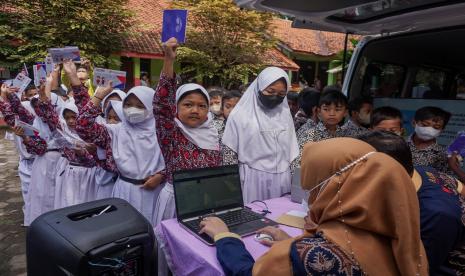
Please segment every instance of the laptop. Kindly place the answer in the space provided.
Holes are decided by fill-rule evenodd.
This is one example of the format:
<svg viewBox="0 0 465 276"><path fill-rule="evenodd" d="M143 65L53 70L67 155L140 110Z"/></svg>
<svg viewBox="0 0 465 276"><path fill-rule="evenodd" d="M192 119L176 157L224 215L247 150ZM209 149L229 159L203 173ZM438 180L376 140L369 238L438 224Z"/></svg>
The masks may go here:
<svg viewBox="0 0 465 276"><path fill-rule="evenodd" d="M309 194L307 190L306 192L301 186L301 168L296 168L292 177L291 188L291 201L297 203L302 203L302 200L308 201Z"/></svg>
<svg viewBox="0 0 465 276"><path fill-rule="evenodd" d="M175 198L177 219L181 226L194 235L202 241L209 245L214 245L214 241L206 234L198 234L200 228L199 224L204 217L213 216L219 217L227 224L230 231L241 236L245 236L253 234L258 230L264 227L277 225L277 223L267 218L260 214L254 212L244 205L240 179L238 165L230 165L218 167L200 169L180 171L173 173L174 193Z"/></svg>

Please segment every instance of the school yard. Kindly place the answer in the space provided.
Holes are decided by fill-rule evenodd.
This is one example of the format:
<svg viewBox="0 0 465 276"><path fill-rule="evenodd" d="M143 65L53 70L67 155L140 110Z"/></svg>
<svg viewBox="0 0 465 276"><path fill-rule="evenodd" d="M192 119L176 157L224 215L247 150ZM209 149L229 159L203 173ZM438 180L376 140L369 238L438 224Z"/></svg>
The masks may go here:
<svg viewBox="0 0 465 276"><path fill-rule="evenodd" d="M23 220L23 215L22 210L23 202L17 168L18 166L18 156L13 142L3 139L5 133L0 130L0 275L5 276L10 276L26 275L26 245L25 240L26 232L26 228L21 227Z"/></svg>

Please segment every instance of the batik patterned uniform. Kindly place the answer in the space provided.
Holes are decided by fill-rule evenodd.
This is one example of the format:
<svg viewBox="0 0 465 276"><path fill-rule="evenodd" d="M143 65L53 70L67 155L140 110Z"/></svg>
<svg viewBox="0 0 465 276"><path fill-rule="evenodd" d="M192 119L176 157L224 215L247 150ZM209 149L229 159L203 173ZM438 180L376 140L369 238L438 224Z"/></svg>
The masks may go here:
<svg viewBox="0 0 465 276"><path fill-rule="evenodd" d="M175 122L176 110L176 83L175 78L170 78L162 73L160 79L153 101L154 114L156 119L157 135L161 150L165 159L167 187L165 187L161 193L156 212L160 212L155 220L157 221L174 217L175 213L174 200L172 186L172 173L181 170L221 166L222 162L221 152L218 150L208 150L200 148L187 139ZM162 194L167 197L162 198Z"/></svg>
<svg viewBox="0 0 465 276"><path fill-rule="evenodd" d="M18 173L20 178L22 195L24 203L23 212L26 216L26 209L29 208L28 194L31 177L32 167L36 153L32 151L30 153L22 138L15 135L13 137L19 156ZM10 127L14 127L16 115L19 120L31 125L33 124L35 116L28 111L16 95L12 93L8 95L8 102L0 101L0 111L5 115L3 115L6 122ZM40 152L45 152L46 148L46 144L44 140L37 136L35 136L25 140L30 144L36 144L36 145Z"/></svg>
<svg viewBox="0 0 465 276"><path fill-rule="evenodd" d="M300 110L296 113L296 114L293 119L294 119L294 126L296 131L298 131L309 119L306 114L304 111ZM313 120L310 119L312 122Z"/></svg>
<svg viewBox="0 0 465 276"><path fill-rule="evenodd" d="M90 201L95 200L95 169L97 156L91 153L86 148L77 149L64 147L59 149L63 156L58 161L56 169L54 208L61 208ZM66 123L59 116L50 101L43 101L39 100L36 104L36 113L43 121L47 123L52 133L58 129L65 133ZM72 103L66 103L60 111L61 112L70 108L76 109L73 112L79 113L78 108Z"/></svg>
<svg viewBox="0 0 465 276"><path fill-rule="evenodd" d="M212 125L217 129L220 143L220 148L222 155L222 164L225 165L231 165L238 164L237 155L237 154L228 147L222 143L222 139L226 123L226 120L223 120L215 119L212 121Z"/></svg>
<svg viewBox="0 0 465 276"><path fill-rule="evenodd" d="M348 137L356 138L361 135L369 131L368 130L368 129L364 127L360 126L355 123L354 123L352 119L349 119L342 127L345 133L345 136Z"/></svg>
<svg viewBox="0 0 465 276"><path fill-rule="evenodd" d="M413 144L412 136L408 138L407 142L412 154L413 164L415 166L425 166L432 167L438 170L438 171L453 175L453 173L449 170L447 156L446 151L446 147L440 145L436 142L424 149L419 149Z"/></svg>
<svg viewBox="0 0 465 276"><path fill-rule="evenodd" d="M302 126L302 128L298 131L297 135L297 139L299 146L299 155L291 164L291 171L293 172L295 169L300 167L301 157L304 145L309 142L316 142L327 139L346 136L346 132L341 126L337 126L335 133L333 134L328 131L322 122L319 122L314 128L303 129L306 125Z"/></svg>
<svg viewBox="0 0 465 276"><path fill-rule="evenodd" d="M353 276L364 275L359 264L337 245L325 239L322 233L318 233L313 237L306 237L296 241L292 244L289 257L291 262L294 275L336 275L340 276L347 275ZM254 259L246 249L242 241L236 238L228 237L216 241L217 256L223 269L227 275L232 275L251 276L254 263Z"/></svg>

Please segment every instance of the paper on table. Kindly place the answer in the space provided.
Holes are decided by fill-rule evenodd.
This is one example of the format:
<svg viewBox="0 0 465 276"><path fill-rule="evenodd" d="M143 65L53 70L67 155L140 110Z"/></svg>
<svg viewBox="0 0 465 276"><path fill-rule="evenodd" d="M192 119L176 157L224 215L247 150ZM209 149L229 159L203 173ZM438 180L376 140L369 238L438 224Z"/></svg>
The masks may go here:
<svg viewBox="0 0 465 276"><path fill-rule="evenodd" d="M276 222L277 222L284 225L301 229L304 229L305 222L304 218L307 214L304 212L295 210L291 210L277 218Z"/></svg>

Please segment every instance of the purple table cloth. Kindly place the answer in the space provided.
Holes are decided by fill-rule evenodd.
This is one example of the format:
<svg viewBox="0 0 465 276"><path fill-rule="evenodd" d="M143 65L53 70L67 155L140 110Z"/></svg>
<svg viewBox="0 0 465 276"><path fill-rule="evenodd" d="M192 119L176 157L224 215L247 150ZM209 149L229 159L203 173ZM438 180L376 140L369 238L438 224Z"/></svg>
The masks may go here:
<svg viewBox="0 0 465 276"><path fill-rule="evenodd" d="M159 243L164 244L164 250L168 264L174 275L193 275L212 276L225 275L216 257L216 247L207 245L192 235L179 225L176 219L172 219L161 222L159 226L155 228L155 234ZM286 196L265 201L271 213L267 215L268 218L276 220L281 215L291 210L302 210L301 205L290 201L290 197ZM255 241L253 235L243 238L246 247L253 257L256 260L270 249L269 248ZM301 234L303 230L281 225L279 227L291 236L297 236ZM260 211L264 209L264 204L258 202L247 205L255 211Z"/></svg>

